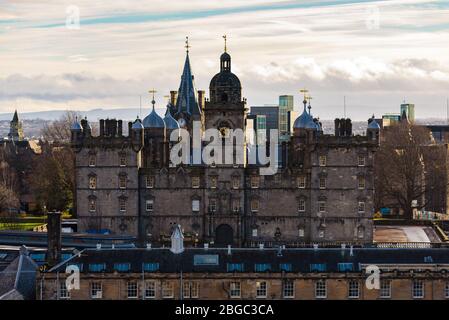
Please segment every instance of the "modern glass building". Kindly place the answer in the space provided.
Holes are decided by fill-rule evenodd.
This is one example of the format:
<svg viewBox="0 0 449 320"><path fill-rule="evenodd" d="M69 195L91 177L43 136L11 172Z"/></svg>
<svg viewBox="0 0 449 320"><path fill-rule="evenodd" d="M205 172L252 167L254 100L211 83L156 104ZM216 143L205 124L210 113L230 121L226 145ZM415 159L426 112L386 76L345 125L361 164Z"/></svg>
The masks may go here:
<svg viewBox="0 0 449 320"><path fill-rule="evenodd" d="M406 116L409 121L414 122L415 120L415 106L414 104L404 103L400 105L400 114L401 116L405 113Z"/></svg>

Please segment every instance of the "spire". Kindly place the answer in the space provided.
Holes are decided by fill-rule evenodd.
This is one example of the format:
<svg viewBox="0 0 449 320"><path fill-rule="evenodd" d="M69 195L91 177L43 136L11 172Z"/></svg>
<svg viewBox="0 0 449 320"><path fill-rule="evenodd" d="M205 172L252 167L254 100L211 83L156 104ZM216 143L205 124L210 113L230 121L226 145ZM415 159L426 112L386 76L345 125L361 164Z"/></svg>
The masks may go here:
<svg viewBox="0 0 449 320"><path fill-rule="evenodd" d="M19 121L18 116L17 110L15 110L12 121L13 122L17 123Z"/></svg>
<svg viewBox="0 0 449 320"><path fill-rule="evenodd" d="M189 57L189 50L190 46L188 42L188 37L186 37L186 47L187 51L186 56L183 72L181 77L181 81L178 92L178 97L176 103L176 107L177 113L185 113L189 115L197 115L202 113L198 105L197 98L197 92L194 83L194 78L192 74L191 69Z"/></svg>

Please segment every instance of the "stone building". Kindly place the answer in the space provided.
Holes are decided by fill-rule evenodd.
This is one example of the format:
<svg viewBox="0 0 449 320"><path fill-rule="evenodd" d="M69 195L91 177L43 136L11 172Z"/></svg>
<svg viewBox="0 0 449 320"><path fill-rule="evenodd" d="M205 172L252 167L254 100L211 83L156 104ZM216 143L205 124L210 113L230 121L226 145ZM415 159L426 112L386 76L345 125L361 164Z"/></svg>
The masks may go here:
<svg viewBox="0 0 449 320"><path fill-rule="evenodd" d="M369 128L366 136L353 136L350 119L337 119L335 135L325 135L318 120L312 116L305 96L303 113L295 120L294 132L289 141L283 142L275 175L261 174L261 161L249 162L253 147L246 131L247 115L246 99L242 97L242 86L237 76L231 72L231 55L225 51L220 58L220 71L211 79L208 100L203 91L196 91L188 51L178 91L171 91L171 97L164 119L155 112L155 100L150 115L128 124L129 134L124 136L121 120L100 120L100 136L93 136L87 119L74 123L72 130L72 144L76 152L76 204L80 231L136 235L142 243L162 244L168 242L174 226L182 225L186 243L190 245L206 242L216 246L228 245L247 246L286 244L335 241L372 242L373 188L373 154L377 148L379 128ZM224 146L229 141L233 146L232 151L213 155L213 163L205 163L200 154L209 146L198 138L205 138L208 129L218 129L218 139ZM174 164L170 155L179 140L190 142L190 153L182 164ZM243 132L244 139L236 140L234 132ZM180 129L184 129L190 134L186 139ZM218 161L230 156L233 161L223 162Z"/></svg>
<svg viewBox="0 0 449 320"><path fill-rule="evenodd" d="M36 298L42 300L61 300L65 299L82 300L158 300L162 299L241 300L255 299L266 300L325 300L444 300L449 299L449 279L447 275L449 268L448 248L430 249L391 249L342 247L330 249L326 248L303 249L265 248L183 248L180 227L176 226L172 238L172 246L167 248L98 249L85 249L45 272L39 272L36 281ZM79 289L68 290L66 279L70 273L66 273L67 267L80 270ZM372 273L373 267L377 267L378 278L367 286L367 279Z"/></svg>

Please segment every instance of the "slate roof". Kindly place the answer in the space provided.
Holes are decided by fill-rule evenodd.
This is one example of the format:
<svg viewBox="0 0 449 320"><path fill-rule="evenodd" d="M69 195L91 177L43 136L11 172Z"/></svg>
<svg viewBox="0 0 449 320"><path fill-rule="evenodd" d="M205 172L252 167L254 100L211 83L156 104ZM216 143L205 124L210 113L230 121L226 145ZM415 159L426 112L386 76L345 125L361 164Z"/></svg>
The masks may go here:
<svg viewBox="0 0 449 320"><path fill-rule="evenodd" d="M228 249L206 248L187 248L180 254L171 253L170 248L156 248L150 249L134 248L132 249L86 249L82 251L80 256L75 256L50 270L63 272L67 264L77 264L82 272L89 273L89 265L96 264L105 264L105 272L114 272L114 263L121 263L130 264L129 272L140 273L144 263L158 264L158 272L167 273L180 272L227 272L228 263L237 263L243 264L245 272L255 272L255 264L270 264L271 272L281 272L280 264L291 264L291 272L311 272L311 264L325 264L326 272L339 272L339 263L352 263L355 271L360 272L359 264L427 264L431 265L438 264L449 264L449 249L443 248L413 249L354 248L351 253L350 248L342 249L338 248L330 249L325 248L313 249L285 249L280 251L276 249L267 249L231 248L231 254L228 254ZM194 262L199 256L207 259L213 256L219 260L217 265L196 265Z"/></svg>

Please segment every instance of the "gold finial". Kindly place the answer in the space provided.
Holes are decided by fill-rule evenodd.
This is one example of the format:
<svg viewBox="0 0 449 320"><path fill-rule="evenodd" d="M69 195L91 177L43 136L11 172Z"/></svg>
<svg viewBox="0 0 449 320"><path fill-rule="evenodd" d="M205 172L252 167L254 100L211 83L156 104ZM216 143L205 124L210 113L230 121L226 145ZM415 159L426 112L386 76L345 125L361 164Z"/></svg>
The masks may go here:
<svg viewBox="0 0 449 320"><path fill-rule="evenodd" d="M311 101L313 98L313 97L309 95L305 98L308 100L310 106Z"/></svg>
<svg viewBox="0 0 449 320"><path fill-rule="evenodd" d="M157 92L154 88L148 91L151 95L152 93L152 99L151 103L152 103L154 109L155 101L155 93Z"/></svg>
<svg viewBox="0 0 449 320"><path fill-rule="evenodd" d="M300 92L301 93L304 95L304 101L307 101L307 93L310 92L306 89L301 89Z"/></svg>
<svg viewBox="0 0 449 320"><path fill-rule="evenodd" d="M191 46L189 44L189 38L190 37L186 36L185 46L187 54L188 52L189 54L189 49Z"/></svg>
<svg viewBox="0 0 449 320"><path fill-rule="evenodd" d="M225 35L223 35L224 43L224 52L227 52L227 36Z"/></svg>

